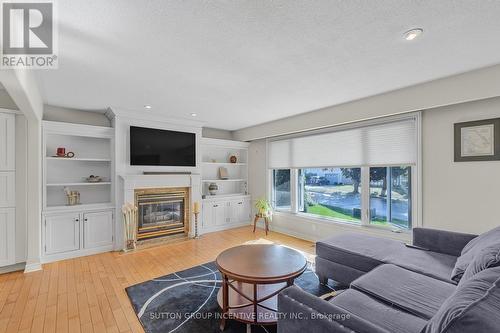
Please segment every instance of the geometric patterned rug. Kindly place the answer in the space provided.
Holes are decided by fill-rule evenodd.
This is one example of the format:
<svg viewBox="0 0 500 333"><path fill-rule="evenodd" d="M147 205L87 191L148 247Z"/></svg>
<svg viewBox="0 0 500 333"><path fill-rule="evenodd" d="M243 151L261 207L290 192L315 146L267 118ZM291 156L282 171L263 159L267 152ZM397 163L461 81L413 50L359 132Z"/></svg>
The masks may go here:
<svg viewBox="0 0 500 333"><path fill-rule="evenodd" d="M136 314L144 329L148 333L186 332L203 333L220 332L219 326L220 318L220 308L217 302L217 294L221 284L221 276L214 262L211 262L125 288ZM321 285L312 267L312 263L308 263L308 269L299 277L295 280L295 284L308 292L317 296L323 295L334 291L334 285L327 286ZM234 333L247 332L246 325L234 320L227 320L224 333ZM276 332L276 325L251 325L251 332L266 333Z"/></svg>

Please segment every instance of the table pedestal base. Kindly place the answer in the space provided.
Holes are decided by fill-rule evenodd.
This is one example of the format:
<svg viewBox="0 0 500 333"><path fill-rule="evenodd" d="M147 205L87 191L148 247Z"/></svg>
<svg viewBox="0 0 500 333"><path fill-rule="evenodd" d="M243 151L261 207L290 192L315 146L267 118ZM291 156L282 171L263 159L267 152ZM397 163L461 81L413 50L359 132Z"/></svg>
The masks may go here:
<svg viewBox="0 0 500 333"><path fill-rule="evenodd" d="M293 284L294 279L290 279L284 282L268 284L247 283L233 280L229 280L228 276L222 275L223 282L222 287L219 291L217 297L219 305L222 309L222 316L220 327L222 331L225 329L226 320L233 319L247 324L247 332L250 325L269 325L276 324L278 319L277 308L277 294L285 288Z"/></svg>

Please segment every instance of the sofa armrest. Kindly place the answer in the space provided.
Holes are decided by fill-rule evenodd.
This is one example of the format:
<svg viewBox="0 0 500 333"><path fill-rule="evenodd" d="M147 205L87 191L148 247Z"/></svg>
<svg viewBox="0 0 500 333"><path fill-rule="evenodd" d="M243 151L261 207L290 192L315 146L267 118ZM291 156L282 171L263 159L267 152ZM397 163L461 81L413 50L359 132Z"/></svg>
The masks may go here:
<svg viewBox="0 0 500 333"><path fill-rule="evenodd" d="M462 250L467 243L474 238L478 236L476 235L468 234L448 231L425 228L413 228L413 245L428 249L432 251L456 256L460 256Z"/></svg>
<svg viewBox="0 0 500 333"><path fill-rule="evenodd" d="M278 315L277 332L280 333L306 332L311 333L321 333L325 332L340 333L356 332L357 333L388 333L387 331L335 305L310 294L295 286L291 286L283 291L278 296Z"/></svg>

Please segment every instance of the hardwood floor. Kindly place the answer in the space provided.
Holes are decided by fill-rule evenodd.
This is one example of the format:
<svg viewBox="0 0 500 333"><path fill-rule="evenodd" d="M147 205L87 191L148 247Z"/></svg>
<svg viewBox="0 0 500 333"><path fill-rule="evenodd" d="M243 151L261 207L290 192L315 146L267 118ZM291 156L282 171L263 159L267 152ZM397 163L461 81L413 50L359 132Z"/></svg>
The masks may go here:
<svg viewBox="0 0 500 333"><path fill-rule="evenodd" d="M261 229L254 234L249 226L235 229L208 234L197 240L188 240L141 250L127 254L112 252L62 261L44 265L42 271L25 274L17 272L0 275L0 333L9 332L69 332L74 333L83 332L144 332L132 308L124 288L150 279L214 260L222 250L238 245L250 240L265 239L310 253L314 252L313 243L273 232L266 236Z"/></svg>

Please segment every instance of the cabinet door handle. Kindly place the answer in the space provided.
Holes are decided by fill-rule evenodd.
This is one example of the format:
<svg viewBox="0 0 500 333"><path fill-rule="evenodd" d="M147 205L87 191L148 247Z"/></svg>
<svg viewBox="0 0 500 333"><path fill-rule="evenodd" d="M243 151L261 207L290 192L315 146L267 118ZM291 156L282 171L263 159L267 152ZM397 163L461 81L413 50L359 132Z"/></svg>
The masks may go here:
<svg viewBox="0 0 500 333"><path fill-rule="evenodd" d="M213 207L218 207L218 205L213 205Z"/></svg>
<svg viewBox="0 0 500 333"><path fill-rule="evenodd" d="M84 222L87 222L89 220L86 218L84 218Z"/></svg>
<svg viewBox="0 0 500 333"><path fill-rule="evenodd" d="M239 205L243 204L243 202L238 202Z"/></svg>
<svg viewBox="0 0 500 333"><path fill-rule="evenodd" d="M77 222L79 222L79 218L75 218L74 220L75 224Z"/></svg>

